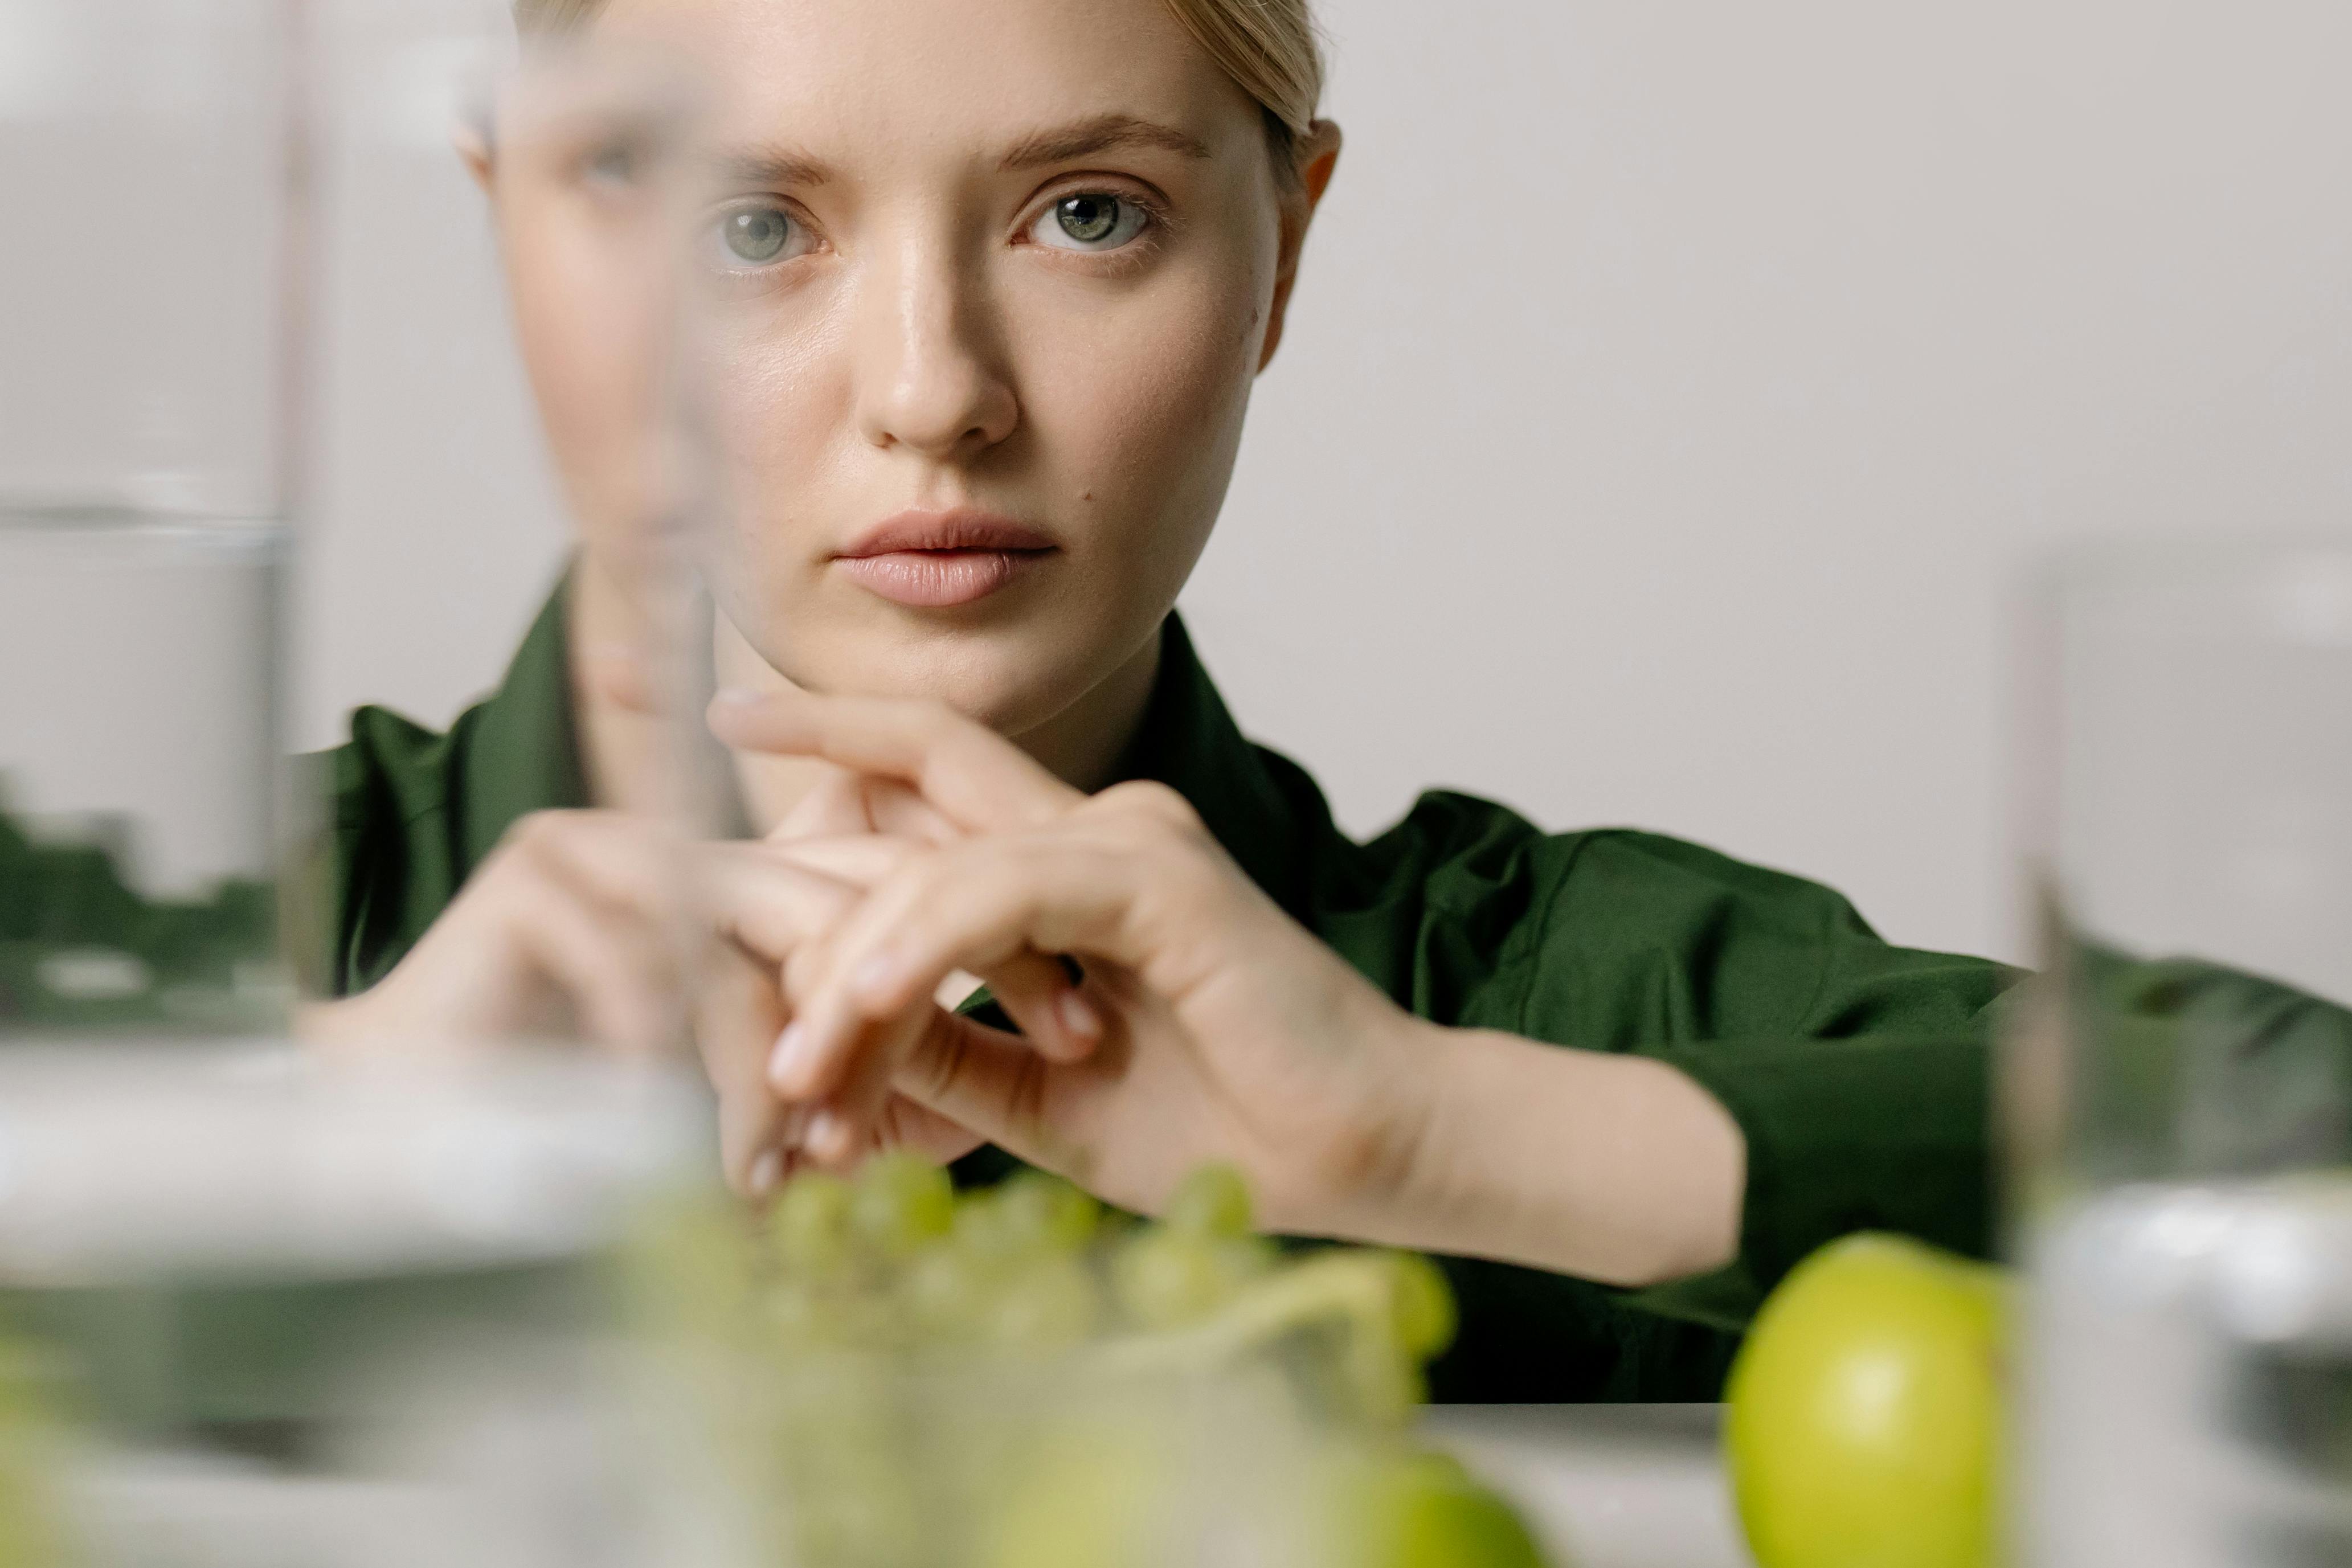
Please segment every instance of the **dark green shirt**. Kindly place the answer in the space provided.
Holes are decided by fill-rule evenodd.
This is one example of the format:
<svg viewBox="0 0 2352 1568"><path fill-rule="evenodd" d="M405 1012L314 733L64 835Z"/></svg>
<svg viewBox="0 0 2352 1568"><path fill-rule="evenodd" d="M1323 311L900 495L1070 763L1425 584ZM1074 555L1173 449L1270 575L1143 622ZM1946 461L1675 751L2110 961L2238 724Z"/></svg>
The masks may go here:
<svg viewBox="0 0 2352 1568"><path fill-rule="evenodd" d="M1673 840L1623 830L1547 835L1505 807L1452 792L1426 794L1401 824L1366 844L1339 832L1314 780L1292 763L1244 739L1173 617L1157 685L1124 775L1178 789L1248 874L1307 927L1412 1012L1446 1025L1499 1030L1561 1046L1643 1053L1679 1067L1719 1097L1747 1135L1749 1174L1740 1260L1721 1275L1636 1293L1489 1261L1447 1260L1465 1312L1462 1335L1432 1375L1438 1399L1522 1401L1714 1398L1744 1321L1775 1281L1817 1245L1853 1228L1893 1228L1976 1255L1989 1248L1988 1014L2013 975L1989 962L1891 947L1833 891ZM533 811L587 805L566 666L562 594L534 625L499 692L438 736L375 708L356 715L352 742L335 756L335 981L345 991L373 985L408 950L517 820ZM978 1155L960 1175L974 1179L1005 1164Z"/></svg>

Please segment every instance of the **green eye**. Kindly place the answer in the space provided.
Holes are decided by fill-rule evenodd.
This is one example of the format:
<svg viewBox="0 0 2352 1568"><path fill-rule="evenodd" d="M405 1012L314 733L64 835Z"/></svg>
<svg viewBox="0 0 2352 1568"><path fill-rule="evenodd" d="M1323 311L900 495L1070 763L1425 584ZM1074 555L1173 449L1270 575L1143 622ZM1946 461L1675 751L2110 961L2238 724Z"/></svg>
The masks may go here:
<svg viewBox="0 0 2352 1568"><path fill-rule="evenodd" d="M785 250L793 237L793 221L788 214L772 207L744 208L728 214L722 221L722 236L730 259L745 264L758 267L776 260Z"/></svg>
<svg viewBox="0 0 2352 1568"><path fill-rule="evenodd" d="M1057 204L1056 217L1063 233L1083 244L1097 244L1110 236L1118 228L1120 204L1116 197L1087 194L1067 198Z"/></svg>
<svg viewBox="0 0 2352 1568"><path fill-rule="evenodd" d="M1100 192L1075 193L1056 201L1037 223L1032 235L1036 242L1063 250L1106 251L1119 248L1134 239L1150 222L1150 214L1136 201Z"/></svg>

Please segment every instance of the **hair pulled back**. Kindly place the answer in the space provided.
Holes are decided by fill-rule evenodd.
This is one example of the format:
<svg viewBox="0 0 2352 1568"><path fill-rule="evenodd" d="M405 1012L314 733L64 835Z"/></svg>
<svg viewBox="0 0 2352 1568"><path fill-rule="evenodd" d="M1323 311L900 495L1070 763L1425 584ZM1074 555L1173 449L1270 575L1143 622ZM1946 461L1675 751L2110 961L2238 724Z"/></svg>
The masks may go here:
<svg viewBox="0 0 2352 1568"><path fill-rule="evenodd" d="M1324 86L1324 61L1308 0L1162 0L1173 15L1226 73L1260 105L1282 169L1294 172L1296 144L1315 121ZM514 0L518 25L526 35L559 32L586 25L603 9L608 0Z"/></svg>

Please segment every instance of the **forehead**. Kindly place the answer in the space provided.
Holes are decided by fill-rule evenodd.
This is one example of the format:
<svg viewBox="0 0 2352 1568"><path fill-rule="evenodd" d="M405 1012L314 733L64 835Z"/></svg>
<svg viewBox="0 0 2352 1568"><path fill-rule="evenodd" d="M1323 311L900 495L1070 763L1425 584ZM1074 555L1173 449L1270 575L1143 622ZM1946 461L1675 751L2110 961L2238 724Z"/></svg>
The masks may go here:
<svg viewBox="0 0 2352 1568"><path fill-rule="evenodd" d="M1161 0L614 0L597 27L599 41L656 49L682 60L714 89L722 135L795 143L831 162L892 153L992 155L1041 129L1103 116L1132 115L1188 131L1222 155L1253 144L1261 126L1256 108L1188 34Z"/></svg>

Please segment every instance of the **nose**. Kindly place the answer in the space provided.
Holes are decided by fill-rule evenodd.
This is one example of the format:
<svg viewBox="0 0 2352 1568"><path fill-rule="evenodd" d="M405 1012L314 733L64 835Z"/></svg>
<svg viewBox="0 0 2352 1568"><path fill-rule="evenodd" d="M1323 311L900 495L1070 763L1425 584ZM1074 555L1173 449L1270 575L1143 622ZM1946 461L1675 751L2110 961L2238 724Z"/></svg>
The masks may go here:
<svg viewBox="0 0 2352 1568"><path fill-rule="evenodd" d="M965 462L1008 438L1019 421L1019 402L1003 361L1003 343L971 268L961 267L952 246L909 246L870 297L873 306L861 324L858 404L860 426L867 440L881 448L899 447L942 462Z"/></svg>

